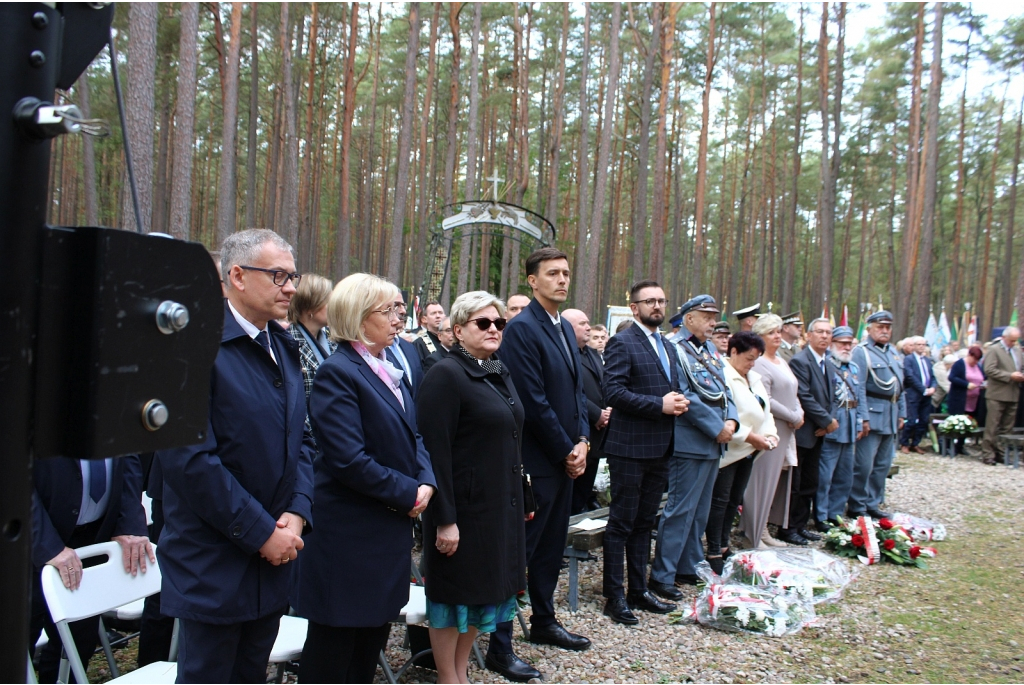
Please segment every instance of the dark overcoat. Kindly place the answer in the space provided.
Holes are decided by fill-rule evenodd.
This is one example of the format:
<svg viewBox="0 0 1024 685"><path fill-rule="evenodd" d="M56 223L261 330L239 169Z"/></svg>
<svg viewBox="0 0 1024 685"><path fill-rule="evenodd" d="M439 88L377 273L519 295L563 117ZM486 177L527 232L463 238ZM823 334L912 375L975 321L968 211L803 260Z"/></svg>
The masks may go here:
<svg viewBox="0 0 1024 685"><path fill-rule="evenodd" d="M292 604L299 615L318 623L338 627L376 627L396 618L409 597L413 521L407 514L415 505L419 484L435 485L428 454L416 429L415 406L405 383L401 383L404 406L347 341L341 343L334 354L319 366L310 398L310 416L319 451L315 464L314 511L318 530L307 538L298 561L297 581L293 589Z"/></svg>
<svg viewBox="0 0 1024 685"><path fill-rule="evenodd" d="M461 353L454 351L428 372L416 401L424 443L429 452L438 489L423 516L426 595L431 601L450 604L498 604L526 587L525 532L520 453L525 412L506 369L501 376L489 374ZM435 545L437 525L458 524L459 546L451 557L438 552Z"/></svg>
<svg viewBox="0 0 1024 685"><path fill-rule="evenodd" d="M158 555L163 579L161 609L165 615L214 624L230 624L261 618L286 609L293 568L287 564L272 566L258 552L274 531L278 518L287 511L300 515L309 523L304 534L311 530L313 442L305 428L306 402L296 340L274 320L267 324L277 363L241 328L225 302L225 320L221 345L211 373L210 419L202 441L196 445L160 451L156 454L163 474L165 526L161 534Z"/></svg>

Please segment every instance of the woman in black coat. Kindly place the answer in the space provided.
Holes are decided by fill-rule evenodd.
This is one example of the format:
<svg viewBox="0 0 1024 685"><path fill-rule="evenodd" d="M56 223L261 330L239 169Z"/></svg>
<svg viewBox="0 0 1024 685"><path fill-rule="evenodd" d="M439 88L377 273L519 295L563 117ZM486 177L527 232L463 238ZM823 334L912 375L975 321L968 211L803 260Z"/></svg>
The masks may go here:
<svg viewBox="0 0 1024 685"><path fill-rule="evenodd" d="M430 456L438 489L423 517L425 580L431 643L439 682L466 683L468 659L477 631L492 632L497 623L511 620L515 613L517 593L526 587L525 533L520 450L524 413L508 372L493 355L499 348L505 323L503 302L482 290L461 295L453 304L450 315L456 346L426 374L416 398L420 430Z"/></svg>

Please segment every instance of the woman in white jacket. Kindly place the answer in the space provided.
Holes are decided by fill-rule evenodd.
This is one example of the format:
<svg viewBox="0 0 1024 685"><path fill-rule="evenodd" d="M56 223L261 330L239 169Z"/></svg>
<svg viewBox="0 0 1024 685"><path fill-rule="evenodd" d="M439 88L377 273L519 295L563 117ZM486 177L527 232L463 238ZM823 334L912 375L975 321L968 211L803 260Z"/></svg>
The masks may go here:
<svg viewBox="0 0 1024 685"><path fill-rule="evenodd" d="M705 532L708 546L707 560L716 573L721 573L724 561L729 552L729 541L733 522L748 482L754 461L761 452L774 449L778 444L779 438L769 406L769 396L762 383L760 374L752 370L755 363L764 351L764 342L760 336L748 331L740 331L729 338L727 362L724 366L725 377L739 416L739 428L735 432L721 460L719 473L714 486L711 508Z"/></svg>

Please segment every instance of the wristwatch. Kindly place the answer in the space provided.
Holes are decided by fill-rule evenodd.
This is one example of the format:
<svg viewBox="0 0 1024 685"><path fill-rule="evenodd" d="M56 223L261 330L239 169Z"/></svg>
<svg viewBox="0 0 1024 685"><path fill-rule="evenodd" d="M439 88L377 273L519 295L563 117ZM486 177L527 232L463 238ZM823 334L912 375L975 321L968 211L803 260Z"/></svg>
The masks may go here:
<svg viewBox="0 0 1024 685"><path fill-rule="evenodd" d="M585 443L588 447L589 449L590 445L590 442L588 437L584 436L580 436L578 439L578 443L579 442Z"/></svg>

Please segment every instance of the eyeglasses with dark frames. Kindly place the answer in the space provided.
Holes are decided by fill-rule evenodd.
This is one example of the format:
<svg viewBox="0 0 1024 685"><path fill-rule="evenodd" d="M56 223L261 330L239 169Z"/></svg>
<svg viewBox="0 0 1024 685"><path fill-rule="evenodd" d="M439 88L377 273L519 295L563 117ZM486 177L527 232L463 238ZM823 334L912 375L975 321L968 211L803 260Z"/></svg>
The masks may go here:
<svg viewBox="0 0 1024 685"><path fill-rule="evenodd" d="M503 318L491 319L484 317L480 317L475 319L471 319L467 323L473 323L482 331L488 331L493 324L498 332L502 331L507 323L507 319Z"/></svg>
<svg viewBox="0 0 1024 685"><path fill-rule="evenodd" d="M641 303L653 309L656 306L663 308L667 305L667 299L663 298L647 298L649 299L631 301L634 303L640 304Z"/></svg>
<svg viewBox="0 0 1024 685"><path fill-rule="evenodd" d="M273 282L277 287L283 287L288 281L292 282L293 286L297 287L302 278L302 274L295 272L290 273L283 270L276 270L257 267L244 265L239 265L241 269L246 270L257 271L271 274Z"/></svg>

